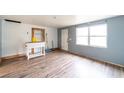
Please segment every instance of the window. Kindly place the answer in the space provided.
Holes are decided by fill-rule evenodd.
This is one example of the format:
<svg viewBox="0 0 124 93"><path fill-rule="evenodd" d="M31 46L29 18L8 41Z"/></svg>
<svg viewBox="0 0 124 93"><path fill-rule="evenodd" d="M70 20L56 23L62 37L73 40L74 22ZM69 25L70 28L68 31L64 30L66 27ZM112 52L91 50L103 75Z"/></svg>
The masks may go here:
<svg viewBox="0 0 124 93"><path fill-rule="evenodd" d="M106 24L98 24L100 25L90 26L90 46L94 46L103 47L107 47L107 28Z"/></svg>
<svg viewBox="0 0 124 93"><path fill-rule="evenodd" d="M76 30L77 36L76 40L76 44L83 45L93 46L98 47L105 47L106 49L107 45L107 25L105 24L98 24L100 25L96 25L85 27L77 28Z"/></svg>
<svg viewBox="0 0 124 93"><path fill-rule="evenodd" d="M77 37L76 43L80 45L88 45L88 27L85 27L81 28L77 28L77 35L76 33Z"/></svg>

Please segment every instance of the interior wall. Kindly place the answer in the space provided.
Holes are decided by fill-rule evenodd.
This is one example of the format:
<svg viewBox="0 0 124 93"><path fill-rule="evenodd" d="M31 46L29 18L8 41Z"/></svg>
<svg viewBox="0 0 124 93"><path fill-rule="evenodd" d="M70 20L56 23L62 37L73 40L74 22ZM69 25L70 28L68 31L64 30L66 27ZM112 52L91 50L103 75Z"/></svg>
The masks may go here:
<svg viewBox="0 0 124 93"><path fill-rule="evenodd" d="M48 43L48 48L51 48L49 49L54 48L58 48L58 33L56 28L52 28L48 27L47 29Z"/></svg>
<svg viewBox="0 0 124 93"><path fill-rule="evenodd" d="M0 20L0 58L2 55L2 20Z"/></svg>
<svg viewBox="0 0 124 93"><path fill-rule="evenodd" d="M57 30L58 32L58 48L62 49L61 48L61 29L58 28Z"/></svg>
<svg viewBox="0 0 124 93"><path fill-rule="evenodd" d="M24 46L26 42L31 42L31 36L32 28L45 28L45 29L48 33L49 37L47 37L55 42L55 45L53 46L57 47L56 44L57 44L57 40L53 39L53 37L57 37L56 34L57 36L57 31L56 31L57 29L56 28L52 28L39 26L29 24L25 24L21 23L21 24L9 22L2 20L2 52L3 50L2 54L2 57L14 55L19 54L24 54L25 52L25 46ZM55 34L50 34L53 33ZM52 44L47 44L50 45Z"/></svg>
<svg viewBox="0 0 124 93"><path fill-rule="evenodd" d="M69 51L72 52L77 53L81 55L83 55L94 58L99 60L112 62L112 63L124 65L124 42L123 44L124 36L124 16L119 16L117 17L112 18L108 19L107 20L107 28L108 32L107 39L107 43L108 47L106 48L101 48L95 47L76 45L76 26L72 26L68 27L69 31L69 37L71 40L69 43ZM61 31L58 31L58 32L60 36L57 37L60 37L61 35ZM60 41L59 42L61 42L61 40L59 39ZM60 44L62 43L58 43ZM58 45L60 46L62 45ZM83 27L83 24L82 25Z"/></svg>

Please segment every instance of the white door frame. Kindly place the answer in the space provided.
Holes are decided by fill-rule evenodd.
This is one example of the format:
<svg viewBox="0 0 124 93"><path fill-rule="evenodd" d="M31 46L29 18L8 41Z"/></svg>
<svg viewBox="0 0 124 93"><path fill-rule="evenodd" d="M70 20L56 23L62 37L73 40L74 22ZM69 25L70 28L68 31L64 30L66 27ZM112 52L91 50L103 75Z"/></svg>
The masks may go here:
<svg viewBox="0 0 124 93"><path fill-rule="evenodd" d="M67 51L68 51L68 29L62 29L61 32L61 49Z"/></svg>

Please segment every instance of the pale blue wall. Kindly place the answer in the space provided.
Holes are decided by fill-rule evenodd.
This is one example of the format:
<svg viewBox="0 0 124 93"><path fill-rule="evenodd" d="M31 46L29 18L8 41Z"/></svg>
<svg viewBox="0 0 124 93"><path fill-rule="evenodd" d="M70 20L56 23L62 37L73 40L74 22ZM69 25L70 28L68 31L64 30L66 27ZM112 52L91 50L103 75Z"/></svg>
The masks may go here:
<svg viewBox="0 0 124 93"><path fill-rule="evenodd" d="M2 20L0 18L0 58L2 54Z"/></svg>
<svg viewBox="0 0 124 93"><path fill-rule="evenodd" d="M118 64L120 64L124 65L124 16L119 16L117 17L107 19L108 34L107 39L108 37L108 48L100 48L85 46L76 45L76 26L72 26L68 27L69 31L69 38L73 39L69 42L69 51L77 53L81 55L83 55L91 57L99 60L108 61ZM60 38L61 38L60 33L61 35L61 31L58 31L59 35L59 38ZM59 44L62 44L61 43L61 39L60 39L59 40ZM60 28L59 30L61 30ZM61 46L61 45L58 45L60 46Z"/></svg>

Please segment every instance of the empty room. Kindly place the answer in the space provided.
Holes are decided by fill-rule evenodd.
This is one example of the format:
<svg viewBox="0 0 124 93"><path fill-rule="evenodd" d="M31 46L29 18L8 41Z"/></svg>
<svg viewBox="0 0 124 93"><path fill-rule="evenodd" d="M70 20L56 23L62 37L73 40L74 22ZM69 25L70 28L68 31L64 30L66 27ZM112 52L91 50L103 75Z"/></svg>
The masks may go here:
<svg viewBox="0 0 124 93"><path fill-rule="evenodd" d="M0 77L3 78L123 78L124 76L124 19L124 15L101 15L97 16L65 15L0 15Z"/></svg>

